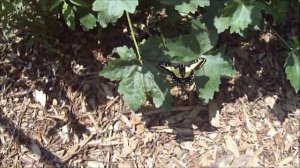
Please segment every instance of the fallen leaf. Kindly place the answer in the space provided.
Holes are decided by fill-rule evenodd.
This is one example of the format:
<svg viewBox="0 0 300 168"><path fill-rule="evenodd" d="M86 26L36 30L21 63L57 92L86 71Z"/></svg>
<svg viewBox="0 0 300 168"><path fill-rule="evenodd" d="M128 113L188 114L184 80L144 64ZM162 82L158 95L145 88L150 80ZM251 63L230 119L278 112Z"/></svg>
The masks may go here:
<svg viewBox="0 0 300 168"><path fill-rule="evenodd" d="M141 122L141 117L133 113L131 113L131 124L136 125L140 124Z"/></svg>
<svg viewBox="0 0 300 168"><path fill-rule="evenodd" d="M279 121L283 122L286 116L286 113L283 111L282 106L277 103L276 102L278 98L276 97L271 96L267 96L265 99L266 104L268 105L271 110L272 108L272 110Z"/></svg>
<svg viewBox="0 0 300 168"><path fill-rule="evenodd" d="M142 134L146 131L145 130L144 124L140 124L136 126L136 130L138 134Z"/></svg>
<svg viewBox="0 0 300 168"><path fill-rule="evenodd" d="M232 161L234 158L235 157L231 154L228 154L223 156L217 160L216 161L213 167L230 167L230 165Z"/></svg>
<svg viewBox="0 0 300 168"><path fill-rule="evenodd" d="M209 105L209 109L208 107L209 113L209 117L211 125L215 127L221 127L220 122L220 118L219 109L215 101L211 101Z"/></svg>
<svg viewBox="0 0 300 168"><path fill-rule="evenodd" d="M277 133L277 131L272 127L271 127L267 134L269 137L274 137Z"/></svg>
<svg viewBox="0 0 300 168"><path fill-rule="evenodd" d="M130 162L126 161L125 161L118 163L118 167L121 168L132 168L133 166Z"/></svg>
<svg viewBox="0 0 300 168"><path fill-rule="evenodd" d="M246 113L244 109L243 111L245 117L246 123L246 125L247 129L251 132L255 133L256 131L256 130L252 123L250 122L249 117L247 113L247 111Z"/></svg>
<svg viewBox="0 0 300 168"><path fill-rule="evenodd" d="M33 91L33 96L36 102L40 103L41 105L45 107L47 99L47 98L46 94L42 91L36 90Z"/></svg>
<svg viewBox="0 0 300 168"><path fill-rule="evenodd" d="M243 123L239 118L235 118L231 120L227 123L231 126L239 126L243 124Z"/></svg>
<svg viewBox="0 0 300 168"><path fill-rule="evenodd" d="M225 140L226 148L233 153L235 157L239 157L239 152L238 147L236 143L231 137L232 136L227 136Z"/></svg>
<svg viewBox="0 0 300 168"><path fill-rule="evenodd" d="M248 161L245 167L256 167L260 166L258 164L258 159L259 155L263 152L263 149L267 146L269 145L267 143L267 145L260 147L262 148L257 149L250 160Z"/></svg>
<svg viewBox="0 0 300 168"><path fill-rule="evenodd" d="M247 163L251 158L251 156L247 154L241 154L243 155L239 155L241 156L237 158L233 160L233 161L230 166L231 167L245 167Z"/></svg>
<svg viewBox="0 0 300 168"><path fill-rule="evenodd" d="M287 164L292 161L293 161L293 157L291 156L288 157L284 159L278 163L278 166L281 167Z"/></svg>
<svg viewBox="0 0 300 168"><path fill-rule="evenodd" d="M99 161L98 161L90 160L92 161L87 161L85 162L87 167L88 168L104 168L105 167L103 163Z"/></svg>

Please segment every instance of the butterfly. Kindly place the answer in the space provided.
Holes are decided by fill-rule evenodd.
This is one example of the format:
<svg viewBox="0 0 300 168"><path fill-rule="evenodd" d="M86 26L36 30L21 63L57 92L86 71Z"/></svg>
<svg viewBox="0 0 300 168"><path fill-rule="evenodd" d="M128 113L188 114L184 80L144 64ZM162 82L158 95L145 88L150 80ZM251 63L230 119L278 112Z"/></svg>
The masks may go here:
<svg viewBox="0 0 300 168"><path fill-rule="evenodd" d="M194 77L195 73L194 71L199 69L203 66L206 61L206 59L204 58L199 58L187 64L180 63L176 64L168 63L163 63L159 64L159 68L166 73L171 76L172 80L173 80L178 84L190 84L192 80Z"/></svg>

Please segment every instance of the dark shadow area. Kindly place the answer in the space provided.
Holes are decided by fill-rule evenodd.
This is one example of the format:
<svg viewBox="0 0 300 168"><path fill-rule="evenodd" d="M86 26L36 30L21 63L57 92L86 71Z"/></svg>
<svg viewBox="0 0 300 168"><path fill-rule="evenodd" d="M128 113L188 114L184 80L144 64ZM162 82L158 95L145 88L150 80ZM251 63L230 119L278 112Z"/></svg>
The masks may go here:
<svg viewBox="0 0 300 168"><path fill-rule="evenodd" d="M150 114L146 111L142 113L143 119L146 123L146 127L150 130L157 130L157 132L162 132L169 133L176 136L175 137L176 142L193 141L195 134L201 134L201 132L212 132L217 130L210 124L209 119L208 111L205 109L200 110L195 106L185 106L186 110L178 111L175 110L171 112L162 111L156 114ZM160 130L158 126L167 126ZM171 132L168 132L170 128Z"/></svg>
<svg viewBox="0 0 300 168"><path fill-rule="evenodd" d="M41 157L40 162L47 164L48 166L55 167L68 167L66 163L62 162L56 155L46 148L39 142L34 140L34 139L29 136L28 136L20 129L15 125L8 119L4 117L3 118L3 113L1 109L0 116L0 120L1 124L4 128L4 131L14 138L14 142L11 143L14 143L21 144L26 146L29 150L33 148L32 147L31 144L34 143L38 146L41 151Z"/></svg>
<svg viewBox="0 0 300 168"><path fill-rule="evenodd" d="M221 37L221 41L226 42L230 42L226 48L227 52L226 54L234 61L234 67L238 74L239 75L228 79L223 78L220 87L220 91L214 96L222 101L218 103L231 103L246 95L249 102L255 102L268 96L272 96L276 95L280 98L275 101L282 99L286 99L288 92L293 92L293 90L285 76L284 68L285 58L281 56L283 49L280 45L275 36L273 36L273 40L267 43L260 39L261 34L257 34L251 39L242 39L239 37L223 34ZM286 114L274 114L281 123L287 116L287 112L283 112ZM249 45L245 46L242 45L243 41L248 41ZM271 108L272 112L276 111L272 106ZM270 33L267 30L263 35Z"/></svg>
<svg viewBox="0 0 300 168"><path fill-rule="evenodd" d="M84 134L89 134L86 124L80 121L83 115L90 113L97 115L104 113L108 100L106 96L107 92L105 89L109 88L115 95L115 83L97 75L107 60L107 57L113 48L125 42L117 37L124 36L118 27L113 37L115 39L110 39L106 36L102 37L100 45L98 42L98 38L94 36L95 32L84 32L80 31L74 32L66 31L53 45L54 51L48 51L42 45L33 50L27 48L26 41L20 41L19 43L1 42L2 51L0 61L1 90L0 95L5 100L19 100L16 102L12 102L13 107L20 106L23 100L30 100L36 105L40 103L34 102L33 94L35 90L43 91L47 98L45 107L39 106L33 107L29 107L30 110L40 110L44 112L43 121L37 117L32 118L35 128L27 128L31 131L44 132L44 136L50 139L61 138L57 135L66 124L70 130L70 138L78 137L82 138ZM61 161L57 156L44 146L44 142L32 139L30 135L26 135L26 131L19 128L13 124L15 117L5 118L1 111L0 116L1 125L6 127L6 132L13 137L12 143L19 142L24 145L30 151L31 142L35 142L42 152L42 157L40 162L48 164L52 167L67 167L68 164ZM30 111L26 111L26 115L30 115ZM103 85L107 86L104 89ZM6 108L13 108L8 106Z"/></svg>

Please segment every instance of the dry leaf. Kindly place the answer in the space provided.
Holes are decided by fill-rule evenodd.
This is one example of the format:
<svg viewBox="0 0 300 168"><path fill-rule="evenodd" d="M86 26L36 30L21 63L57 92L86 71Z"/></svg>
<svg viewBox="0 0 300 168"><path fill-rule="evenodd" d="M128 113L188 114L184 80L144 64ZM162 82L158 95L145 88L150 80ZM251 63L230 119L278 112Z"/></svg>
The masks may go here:
<svg viewBox="0 0 300 168"><path fill-rule="evenodd" d="M231 137L232 136L227 136L225 140L226 146L227 149L233 153L235 157L239 157L239 151L238 147L236 143Z"/></svg>
<svg viewBox="0 0 300 168"><path fill-rule="evenodd" d="M275 97L277 98L270 96L266 97L265 100L266 104L270 107L268 108L271 108L275 115L278 119L279 120L282 122L283 122L286 116L286 113L282 110L282 106L276 103L276 100L279 98Z"/></svg>
<svg viewBox="0 0 300 168"><path fill-rule="evenodd" d="M198 149L193 146L193 142L188 141L186 142L182 142L180 145L181 148L184 149L188 150L189 151L196 152L200 150Z"/></svg>
<svg viewBox="0 0 300 168"><path fill-rule="evenodd" d="M246 167L258 167L259 166L258 163L258 158L260 154L261 154L263 150L267 145L266 145L262 147L256 150L256 151L250 160L247 162Z"/></svg>
<svg viewBox="0 0 300 168"><path fill-rule="evenodd" d="M131 153L135 150L137 146L139 141L133 137L129 139L126 134L126 132L123 132L123 146L122 155L125 156L126 156Z"/></svg>
<svg viewBox="0 0 300 168"><path fill-rule="evenodd" d="M292 161L293 161L293 158L294 157L290 156L284 159L280 162L278 164L279 167L281 167L287 164Z"/></svg>
<svg viewBox="0 0 300 168"><path fill-rule="evenodd" d="M245 116L246 124L247 129L251 132L255 133L256 131L255 127L253 126L249 119L249 117L247 113L246 114L245 110L243 110L244 116Z"/></svg>
<svg viewBox="0 0 300 168"><path fill-rule="evenodd" d="M104 168L105 167L103 163L99 161L95 161L91 160L93 161L87 161L85 162L87 167L88 168Z"/></svg>
<svg viewBox="0 0 300 168"><path fill-rule="evenodd" d="M223 156L217 160L213 167L221 167L219 168L224 167L230 167L230 165L232 161L234 158L235 157L231 154L228 154Z"/></svg>
<svg viewBox="0 0 300 168"><path fill-rule="evenodd" d="M155 164L155 159L153 158L149 158L149 157L145 160L146 166L148 168L154 168Z"/></svg>
<svg viewBox="0 0 300 168"><path fill-rule="evenodd" d="M241 156L237 158L233 160L233 161L230 166L231 167L245 167L247 163L251 158L251 156L247 154L241 154L243 155L239 155Z"/></svg>
<svg viewBox="0 0 300 168"><path fill-rule="evenodd" d="M141 117L133 113L131 113L131 124L136 125L141 123Z"/></svg>
<svg viewBox="0 0 300 168"><path fill-rule="evenodd" d="M231 120L227 123L231 126L239 126L243 124L243 123L239 118L235 118Z"/></svg>
<svg viewBox="0 0 300 168"><path fill-rule="evenodd" d="M218 110L215 116L215 117L212 118L210 122L212 126L217 127L221 127L220 123L220 119L219 115L220 117L219 112Z"/></svg>
<svg viewBox="0 0 300 168"><path fill-rule="evenodd" d="M220 127L220 120L219 109L215 101L211 101L209 105L209 117L211 125L215 127Z"/></svg>
<svg viewBox="0 0 300 168"><path fill-rule="evenodd" d="M277 133L277 131L272 127L271 127L267 134L269 137L274 137Z"/></svg>
<svg viewBox="0 0 300 168"><path fill-rule="evenodd" d="M133 168L134 166L128 161L124 161L119 163L118 162L118 167L121 168Z"/></svg>
<svg viewBox="0 0 300 168"><path fill-rule="evenodd" d="M142 134L146 131L145 130L144 124L140 124L136 126L136 130L138 134Z"/></svg>
<svg viewBox="0 0 300 168"><path fill-rule="evenodd" d="M128 118L126 118L128 117L122 114L120 116L121 121L123 121L126 125L127 127L131 128L132 126L132 125Z"/></svg>
<svg viewBox="0 0 300 168"><path fill-rule="evenodd" d="M36 102L40 103L43 107L45 107L47 99L47 98L46 94L42 91L36 90L33 91L33 96Z"/></svg>

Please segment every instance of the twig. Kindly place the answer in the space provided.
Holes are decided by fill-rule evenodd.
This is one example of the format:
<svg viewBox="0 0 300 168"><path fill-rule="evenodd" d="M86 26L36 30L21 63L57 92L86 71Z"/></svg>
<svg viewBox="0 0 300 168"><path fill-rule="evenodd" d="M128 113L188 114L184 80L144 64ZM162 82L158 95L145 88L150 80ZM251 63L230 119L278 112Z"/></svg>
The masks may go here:
<svg viewBox="0 0 300 168"><path fill-rule="evenodd" d="M119 98L119 95L117 96L110 102L108 104L105 109L105 111L109 109Z"/></svg>
<svg viewBox="0 0 300 168"><path fill-rule="evenodd" d="M78 144L74 146L69 150L68 151L66 155L64 155L61 161L64 163L71 159L71 158L82 150L89 141L93 138L95 134L90 135L89 137Z"/></svg>

